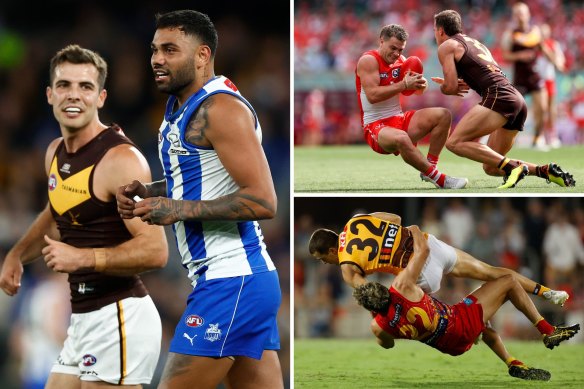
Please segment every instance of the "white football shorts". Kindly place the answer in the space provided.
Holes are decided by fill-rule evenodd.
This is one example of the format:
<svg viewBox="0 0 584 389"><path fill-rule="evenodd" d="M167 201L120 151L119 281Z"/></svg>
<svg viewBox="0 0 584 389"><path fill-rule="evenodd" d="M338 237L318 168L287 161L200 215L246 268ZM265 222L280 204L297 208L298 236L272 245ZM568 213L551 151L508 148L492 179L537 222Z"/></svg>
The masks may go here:
<svg viewBox="0 0 584 389"><path fill-rule="evenodd" d="M430 234L428 236L429 255L422 271L416 283L421 287L423 291L429 294L436 293L440 288L440 286L443 275L450 273L453 269L457 260L457 254L455 249L451 246L439 240L434 236Z"/></svg>
<svg viewBox="0 0 584 389"><path fill-rule="evenodd" d="M130 297L105 306L98 310L86 313L72 314L64 346L51 372L76 375L86 381L103 381L118 385L150 384L160 353L162 332L160 316L150 296L140 298Z"/></svg>

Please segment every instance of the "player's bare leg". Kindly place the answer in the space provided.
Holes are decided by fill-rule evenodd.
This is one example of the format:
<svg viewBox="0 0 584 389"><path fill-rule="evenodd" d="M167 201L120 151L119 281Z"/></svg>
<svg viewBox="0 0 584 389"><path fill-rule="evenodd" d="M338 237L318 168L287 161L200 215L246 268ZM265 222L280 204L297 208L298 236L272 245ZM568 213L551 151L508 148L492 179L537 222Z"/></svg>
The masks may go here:
<svg viewBox="0 0 584 389"><path fill-rule="evenodd" d="M532 101L532 107L534 122L534 131L533 146L543 151L549 150L546 144L544 136L544 116L547 104L547 91L544 89L538 91L534 91L531 93Z"/></svg>
<svg viewBox="0 0 584 389"><path fill-rule="evenodd" d="M81 389L82 382L77 375L69 374L55 373L51 373L45 385L45 389Z"/></svg>
<svg viewBox="0 0 584 389"><path fill-rule="evenodd" d="M80 379L77 375L57 373L51 373L45 385L45 389L94 389L118 387L120 386L118 385L102 381L85 381ZM139 385L124 385L124 388L131 389L141 389L143 385L137 384Z"/></svg>
<svg viewBox="0 0 584 389"><path fill-rule="evenodd" d="M428 153L434 156L439 156L443 149L449 134L452 119L450 111L444 108L434 107L421 109L415 112L411 118L408 130L408 134L414 144L421 140L427 135L430 134L429 148Z"/></svg>
<svg viewBox="0 0 584 389"><path fill-rule="evenodd" d="M186 355L174 353L170 352L168 357L158 389L190 389L194 388L201 389L215 389L220 382L226 377L229 370L235 362L229 358L216 358Z"/></svg>
<svg viewBox="0 0 584 389"><path fill-rule="evenodd" d="M483 281L492 281L506 275L513 275L517 280L525 291L532 294L537 295L555 304L563 306L565 302L569 297L568 293L564 291L559 291L553 290L545 286L541 285L522 275L508 268L498 267L492 266L475 258L471 255L459 249L455 249L457 253L457 260L455 266L450 274L457 277L473 279Z"/></svg>
<svg viewBox="0 0 584 389"><path fill-rule="evenodd" d="M406 132L401 130L389 127L385 127L379 131L378 139L378 143L386 152L391 153L398 151L405 162L419 171L422 171L428 168L430 164L424 157L420 150L415 146Z"/></svg>
<svg viewBox="0 0 584 389"><path fill-rule="evenodd" d="M517 280L514 275L506 275L495 280L486 283L472 293L482 307L483 313L483 319L486 323L506 300L510 300L513 305L529 319L543 336L544 345L548 348L552 349L563 341L572 338L580 329L579 323L569 327L553 326L543 318L526 292Z"/></svg>
<svg viewBox="0 0 584 389"><path fill-rule="evenodd" d="M551 375L548 371L541 369L533 368L526 365L521 361L511 356L504 345L498 333L490 326L490 322L486 322L486 327L482 334L482 339L491 349L508 367L508 374L514 377L527 380L541 380L546 381L550 379Z"/></svg>
<svg viewBox="0 0 584 389"><path fill-rule="evenodd" d="M284 389L282 373L280 363L278 357L277 352L272 350L264 350L261 360L244 357L236 357L235 363L228 373L225 383L229 389Z"/></svg>

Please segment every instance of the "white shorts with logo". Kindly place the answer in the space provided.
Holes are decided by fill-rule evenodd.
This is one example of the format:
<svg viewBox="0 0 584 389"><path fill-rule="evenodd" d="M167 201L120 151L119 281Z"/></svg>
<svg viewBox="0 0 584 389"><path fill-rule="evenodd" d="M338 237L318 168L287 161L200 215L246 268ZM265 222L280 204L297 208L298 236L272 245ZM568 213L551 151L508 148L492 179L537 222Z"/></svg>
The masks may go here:
<svg viewBox="0 0 584 389"><path fill-rule="evenodd" d="M440 286L443 275L450 273L453 269L457 260L457 254L455 249L451 246L439 240L434 236L429 233L427 241L429 248L429 255L418 279L417 284L421 287L423 291L429 294L436 293L440 288Z"/></svg>
<svg viewBox="0 0 584 389"><path fill-rule="evenodd" d="M72 314L64 346L51 372L75 375L86 381L104 381L112 384L123 385L150 384L160 353L162 332L160 316L150 296L140 298L130 297L108 305L98 310L86 313Z"/></svg>

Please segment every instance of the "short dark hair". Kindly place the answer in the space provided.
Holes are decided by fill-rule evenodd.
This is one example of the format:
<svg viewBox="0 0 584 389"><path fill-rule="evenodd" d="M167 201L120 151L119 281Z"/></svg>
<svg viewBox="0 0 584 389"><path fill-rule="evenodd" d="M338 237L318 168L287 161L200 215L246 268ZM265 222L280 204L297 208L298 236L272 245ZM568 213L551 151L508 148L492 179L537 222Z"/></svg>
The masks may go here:
<svg viewBox="0 0 584 389"><path fill-rule="evenodd" d="M317 252L322 254L326 254L330 248L334 248L338 247L338 235L336 232L326 229L322 228L314 231L309 241L309 251L312 256Z"/></svg>
<svg viewBox="0 0 584 389"><path fill-rule="evenodd" d="M177 28L186 34L197 37L200 41L211 49L211 55L214 56L218 45L218 36L214 25L208 15L194 10L179 10L161 14L156 14L156 29L173 28Z"/></svg>
<svg viewBox="0 0 584 389"><path fill-rule="evenodd" d="M95 66L98 71L98 84L100 91L104 88L107 75L107 64L103 58L97 53L91 50L83 48L78 45L72 44L74 45L69 45L57 52L50 62L50 83L52 87L55 76L55 71L56 67L65 62L76 64L91 64Z"/></svg>
<svg viewBox="0 0 584 389"><path fill-rule="evenodd" d="M451 36L462 32L462 22L461 17L459 13L453 10L444 10L439 13L434 15L434 17L436 28L441 27L443 28L446 35Z"/></svg>
<svg viewBox="0 0 584 389"><path fill-rule="evenodd" d="M361 306L370 311L378 313L386 314L390 305L390 296L388 288L381 284L376 282L369 282L359 286L353 291L353 296Z"/></svg>
<svg viewBox="0 0 584 389"><path fill-rule="evenodd" d="M391 24L383 27L380 33L380 38L388 39L392 37L396 37L399 41L405 42L408 38L408 34L402 26L397 24Z"/></svg>

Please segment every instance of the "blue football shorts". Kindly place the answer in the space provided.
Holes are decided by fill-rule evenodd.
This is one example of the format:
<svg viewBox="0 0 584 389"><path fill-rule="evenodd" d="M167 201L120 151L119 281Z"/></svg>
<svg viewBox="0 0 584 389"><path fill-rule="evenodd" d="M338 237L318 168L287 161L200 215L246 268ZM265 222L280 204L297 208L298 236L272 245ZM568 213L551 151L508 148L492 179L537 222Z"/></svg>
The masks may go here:
<svg viewBox="0 0 584 389"><path fill-rule="evenodd" d="M186 309L176 327L174 336L170 344L170 352L198 356L216 357L243 356L260 359L264 350L280 350L280 342L276 317L281 301L281 293L278 276L276 270L243 276L206 280L204 275L197 280L197 284L188 298Z"/></svg>

